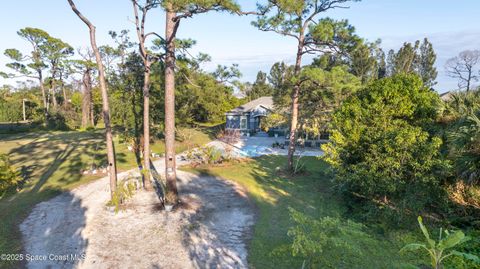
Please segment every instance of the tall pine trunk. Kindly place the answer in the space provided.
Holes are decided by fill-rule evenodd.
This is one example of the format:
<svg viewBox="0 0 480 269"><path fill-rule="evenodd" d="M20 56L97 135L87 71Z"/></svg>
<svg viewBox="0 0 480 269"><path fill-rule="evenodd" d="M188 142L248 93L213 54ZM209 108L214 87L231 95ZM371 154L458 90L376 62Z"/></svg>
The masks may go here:
<svg viewBox="0 0 480 269"><path fill-rule="evenodd" d="M45 87L44 88L42 72L40 71L38 72L39 76L38 78L40 86L40 87L42 94L43 103L44 107L44 114L46 118L48 114L48 104Z"/></svg>
<svg viewBox="0 0 480 269"><path fill-rule="evenodd" d="M67 94L65 87L65 84L63 80L62 75L60 75L60 81L61 85L60 83L61 90L63 94L63 107L66 109L68 107L68 103Z"/></svg>
<svg viewBox="0 0 480 269"><path fill-rule="evenodd" d="M61 87L61 88L63 95L64 102L63 103L64 108L66 108L68 105L68 100L66 90L64 85L62 82Z"/></svg>
<svg viewBox="0 0 480 269"><path fill-rule="evenodd" d="M166 40L165 71L165 144L166 148L165 161L165 169L167 185L167 192L172 201L168 202L176 204L178 198L178 194L176 182L176 168L175 145L175 30L178 22L175 21L176 13L171 11L171 8L167 8L166 17L166 32L165 36Z"/></svg>
<svg viewBox="0 0 480 269"><path fill-rule="evenodd" d="M90 116L91 126L95 128L95 123L96 125L95 118L94 105L93 98L93 94L92 81L90 78Z"/></svg>
<svg viewBox="0 0 480 269"><path fill-rule="evenodd" d="M298 121L299 107L299 103L300 85L296 84L293 89L291 97L292 101L291 110L291 114L290 133L289 137L288 158L288 168L290 172L294 172L294 156L296 148L297 133ZM303 32L300 35L297 52L294 73L295 76L298 76L301 70L302 58L303 54L304 42L304 37Z"/></svg>
<svg viewBox="0 0 480 269"><path fill-rule="evenodd" d="M95 55L97 66L99 73L99 79L102 98L102 104L103 116L105 127L105 133L107 150L108 168L110 181L110 185L111 197L113 197L116 191L117 183L117 177L116 164L112 133L110 121L110 114L107 87L105 76L105 72L103 64L99 50L96 43L95 26L85 17L79 12L74 3L73 0L67 0L69 3L72 9L81 20L88 26L90 34L90 39L91 45Z"/></svg>
<svg viewBox="0 0 480 269"><path fill-rule="evenodd" d="M105 126L105 134L107 150L107 155L109 171L110 185L111 194L112 198L116 191L117 185L117 175L115 153L113 141L113 138L110 120L110 114L108 94L105 76L105 73L100 53L96 44L95 35L95 27L92 25L90 28L90 36L92 48L94 52L99 72L99 77L100 87L102 99L102 106L103 118Z"/></svg>
<svg viewBox="0 0 480 269"><path fill-rule="evenodd" d="M149 99L150 91L149 93L150 83L150 64L147 59L145 62L144 60L145 66L144 75L143 98L144 105L143 114L143 128L144 134L143 157L144 163L143 170L144 188L147 190L152 190L152 185L150 179L150 133L149 104Z"/></svg>
<svg viewBox="0 0 480 269"><path fill-rule="evenodd" d="M87 128L92 123L91 114L91 105L92 107L91 101L92 97L91 88L91 83L90 70L86 69L83 75L82 81L83 89L84 89L82 101L82 122L81 124L82 128Z"/></svg>
<svg viewBox="0 0 480 269"><path fill-rule="evenodd" d="M55 110L57 109L57 101L55 91L56 86L55 77L55 73L53 73L52 76L50 83L50 92L52 100L52 103Z"/></svg>

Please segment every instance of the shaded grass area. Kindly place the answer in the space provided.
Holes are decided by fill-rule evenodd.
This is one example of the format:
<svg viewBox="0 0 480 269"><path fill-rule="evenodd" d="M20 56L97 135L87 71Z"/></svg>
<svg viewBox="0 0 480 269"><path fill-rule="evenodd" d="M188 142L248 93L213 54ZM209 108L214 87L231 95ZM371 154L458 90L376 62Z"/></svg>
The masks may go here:
<svg viewBox="0 0 480 269"><path fill-rule="evenodd" d="M293 208L313 218L318 218L327 216L339 218L344 221L350 220L346 205L339 194L334 191L331 181L331 176L326 172L329 165L315 158L305 158L307 174L290 178L278 171L286 163L286 157L268 156L245 162L218 167L183 168L191 172L209 174L237 182L246 187L250 196L255 202L258 208L258 218L254 228L254 235L249 247L249 262L253 268L302 268L303 257L293 257L291 249L292 238L287 235L288 229L295 225L290 216L288 208ZM351 246L362 250L361 256L348 256L342 251L326 251L320 268L404 268L409 263L418 263L413 256L402 255L398 252L404 245L422 239L414 226L412 231L398 230L385 231L367 223L358 223L364 226L364 231L369 237L365 239L359 240L351 239L347 240ZM352 219L355 223L359 221Z"/></svg>
<svg viewBox="0 0 480 269"><path fill-rule="evenodd" d="M64 191L104 176L106 174L84 175L80 172L85 169L90 169L93 165L100 167L106 163L104 136L103 130L95 130L93 131L49 132L45 131L10 135L0 135L0 152L8 155L14 167L18 169L25 180L21 191L15 194L5 196L0 201L0 253L22 253L21 235L18 226L28 215L33 207L38 203L47 200ZM115 137L115 146L118 171L128 170L137 166L135 154L127 150L127 145L119 143ZM192 134L187 141L180 138L175 149L180 152L197 145L202 145L211 141L209 134L199 129L184 130ZM152 147L152 152L163 153L165 148L163 141L159 140ZM19 264L5 264L0 261L0 269L9 266L15 269Z"/></svg>

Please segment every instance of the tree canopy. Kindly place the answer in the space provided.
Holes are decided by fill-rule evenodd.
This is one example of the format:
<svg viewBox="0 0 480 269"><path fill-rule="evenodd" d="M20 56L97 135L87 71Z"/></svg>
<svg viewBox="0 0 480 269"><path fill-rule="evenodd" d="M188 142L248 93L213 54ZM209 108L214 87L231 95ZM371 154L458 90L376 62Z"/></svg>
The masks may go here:
<svg viewBox="0 0 480 269"><path fill-rule="evenodd" d="M334 115L331 142L323 147L326 153L326 159L337 171L336 181L341 185L348 195L357 194L369 201L380 201L388 205L398 206L403 202L415 205L419 209L432 200L433 196L429 195L421 196L422 192L428 193L442 182L445 177L442 173L447 164L441 156L440 148L442 144L442 140L428 131L428 127L434 123L439 113L439 99L437 95L424 85L419 77L414 75L399 75L379 80L348 98Z"/></svg>

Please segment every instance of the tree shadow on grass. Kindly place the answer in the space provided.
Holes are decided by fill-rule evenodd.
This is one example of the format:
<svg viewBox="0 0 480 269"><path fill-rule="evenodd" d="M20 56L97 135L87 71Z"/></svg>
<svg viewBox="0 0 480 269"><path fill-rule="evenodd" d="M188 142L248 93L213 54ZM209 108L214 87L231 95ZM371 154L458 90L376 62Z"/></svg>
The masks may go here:
<svg viewBox="0 0 480 269"><path fill-rule="evenodd" d="M266 156L257 159L251 164L255 167L248 173L266 194L256 199L263 215L259 219L255 235L258 240L254 240L252 244L261 244L262 248L255 247L257 254L255 266L265 268L286 268L301 267L303 257L295 257L292 252L292 247L293 238L288 236L289 228L300 225L294 222L289 212L289 207L302 213L305 217L316 220L326 217L340 220L342 224L349 223L354 223L361 226L362 236L357 238L350 235L343 235L342 239L353 249L359 249L362 253L349 253L344 249L336 249L332 247L324 251L325 259L318 267L347 268L401 268L411 257L401 257L398 252L402 246L398 246L398 242L390 242L395 235L394 231L390 234L378 234L370 223L353 218L344 198L336 189L332 181L333 176L327 163L314 157L304 159L307 169L305 174L294 176L284 173L281 168L285 165L286 158L277 156ZM260 257L272 257L266 259Z"/></svg>
<svg viewBox="0 0 480 269"><path fill-rule="evenodd" d="M20 168L20 172L24 181L22 191L12 195L8 195L0 200L0 253L21 253L27 250L22 249L22 235L19 230L20 222L31 217L29 215L38 203L53 198L46 203L55 202L58 199L63 199L63 203L59 203L44 215L56 214L55 225L59 223L66 225L67 230L62 231L65 235L65 239L59 239L58 245L63 241L76 246L79 250L86 247L86 242L82 242L82 238L71 229L81 231L85 223L85 217L75 218L76 225L71 224L72 217L68 210L78 215L84 216L85 209L81 207L81 203L68 192L64 192L66 187L70 187L87 179L104 176L102 173L90 176L81 175L82 169L89 168L93 162L97 167L106 162L105 149L102 130L91 132L65 132L43 133L34 135L30 134L16 137L23 140L8 153L13 165ZM35 240L44 236L47 228L58 229L62 225L53 227L47 227L37 235L33 234L30 236ZM16 268L23 266L16 264L5 265L0 263L0 268ZM117 157L118 162L126 162L124 153L119 153ZM69 268L74 266L57 266L50 268ZM49 268L44 266L37 266L37 268ZM29 225L37 225L31 221ZM37 206L43 206L43 202ZM40 224L44 220L39 220Z"/></svg>
<svg viewBox="0 0 480 269"><path fill-rule="evenodd" d="M47 184L56 187L60 187L80 181L83 177L82 170L87 169L92 170L96 168L98 173L93 176L106 176L100 168L107 163L105 151L105 146L102 133L96 131L94 132L73 132L54 134L44 134L28 143L12 149L9 153L15 166L21 167L21 173L27 187L31 186L33 192L37 192ZM126 155L123 153L116 153L117 163L122 162L126 162Z"/></svg>
<svg viewBox="0 0 480 269"><path fill-rule="evenodd" d="M291 176L282 171L287 158L280 156L263 156L250 161L229 167L208 169L203 170L204 173L216 175L225 175L228 179L229 177L248 187L250 197L255 201L259 213L253 239L248 247L255 250L250 252L249 260L254 261L253 266L260 268L290 268L301 267L303 259L299 257L293 257L291 247L292 239L287 235L289 228L295 225L289 214L289 208L293 208L313 218L317 218L325 216L341 216L345 211L342 202L333 191L327 171L329 166L313 157L305 158L309 170L304 174L296 176ZM217 169L222 172L216 174Z"/></svg>

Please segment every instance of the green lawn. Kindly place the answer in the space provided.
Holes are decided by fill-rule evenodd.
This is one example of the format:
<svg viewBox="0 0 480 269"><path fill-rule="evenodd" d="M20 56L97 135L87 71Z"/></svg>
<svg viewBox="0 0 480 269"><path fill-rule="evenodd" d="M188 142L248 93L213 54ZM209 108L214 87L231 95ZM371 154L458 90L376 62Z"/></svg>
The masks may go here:
<svg viewBox="0 0 480 269"><path fill-rule="evenodd" d="M0 199L0 253L22 253L21 236L18 226L29 213L35 204L48 199L64 191L98 178L105 175L82 175L81 170L90 167L93 162L97 165L104 164L106 160L104 151L103 130L80 132L76 131L66 132L40 132L6 135L0 135L0 153L6 153L14 165L26 179L25 184L20 192ZM211 141L211 136L200 129L186 129L179 131L189 138L182 138L178 141L176 151L180 152L197 145L202 145ZM118 170L123 171L136 167L136 159L134 153L127 150L127 145L118 143L117 137L115 143ZM159 141L152 146L152 152L164 153L164 141ZM0 261L0 268L7 266Z"/></svg>
<svg viewBox="0 0 480 269"><path fill-rule="evenodd" d="M259 158L248 162L228 165L223 167L185 168L189 171L214 175L237 182L246 187L251 197L255 201L258 208L258 218L254 228L254 236L249 248L249 262L253 268L301 268L303 259L299 257L292 257L290 246L292 241L287 234L288 229L294 224L290 217L288 209L290 207L316 218L325 216L338 217L344 220L348 219L347 208L342 199L332 188L331 178L327 172L328 166L323 162L315 158L305 158L308 174L293 179L282 176L276 171L278 167L283 167L286 161L285 157L272 157ZM407 243L421 239L417 230L410 231L392 231L380 233L380 229L365 224L365 231L368 235L367 239L358 241L348 240L352 246L362 249L363 253L361 257L346 256L342 253L329 252L330 256L326 256L321 268L403 268L412 258L399 255L399 249ZM343 262L332 264L335 257Z"/></svg>

